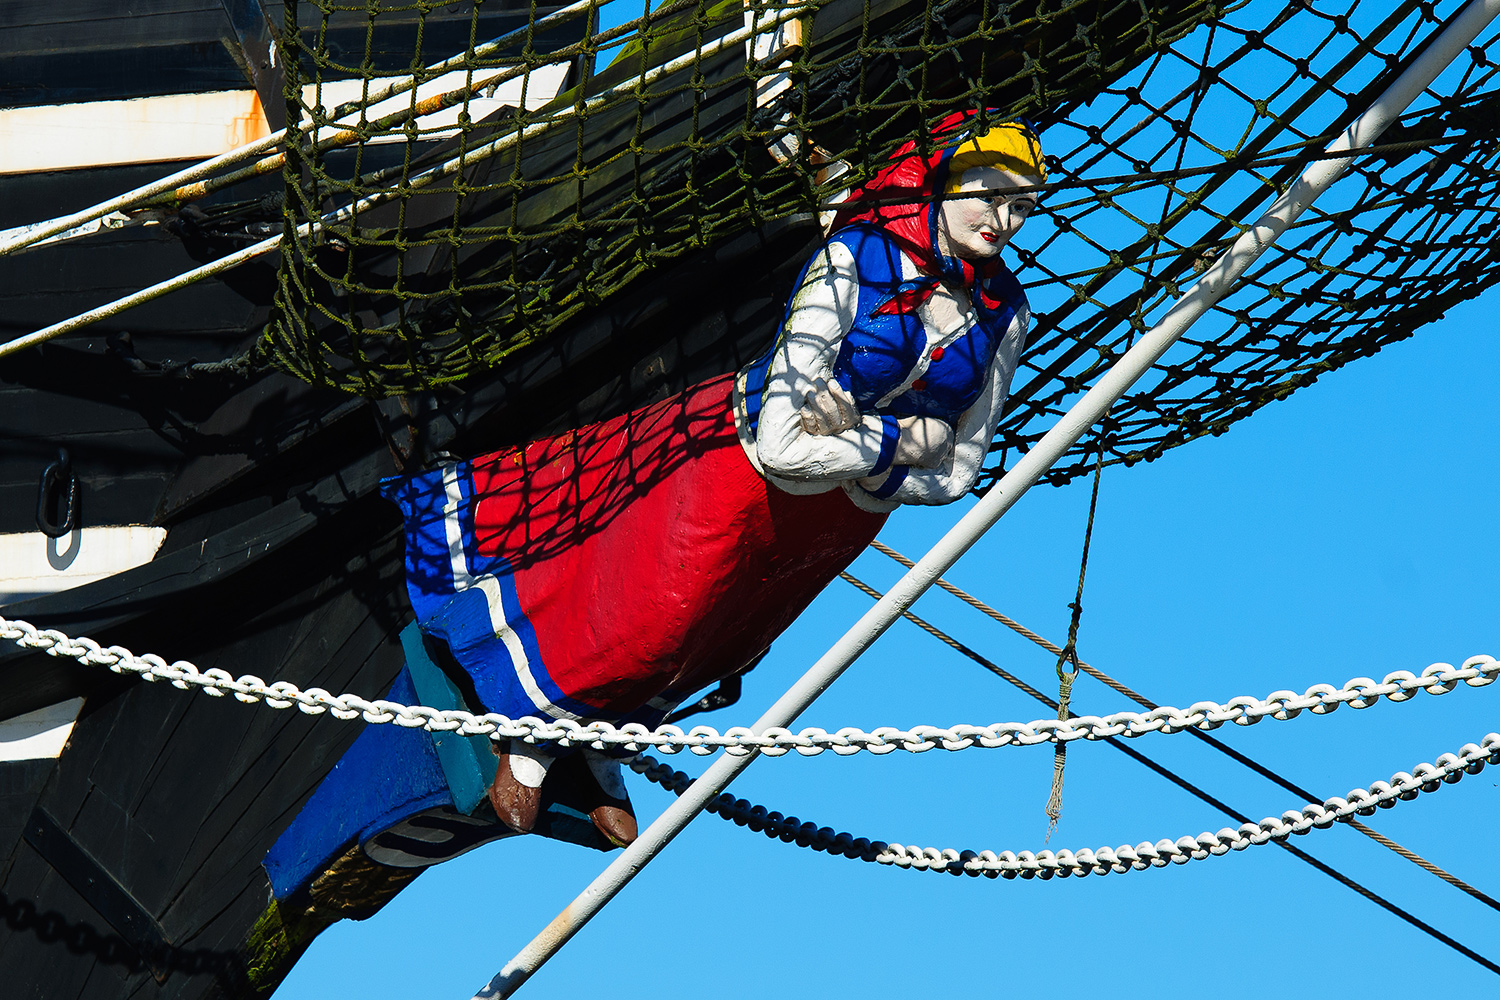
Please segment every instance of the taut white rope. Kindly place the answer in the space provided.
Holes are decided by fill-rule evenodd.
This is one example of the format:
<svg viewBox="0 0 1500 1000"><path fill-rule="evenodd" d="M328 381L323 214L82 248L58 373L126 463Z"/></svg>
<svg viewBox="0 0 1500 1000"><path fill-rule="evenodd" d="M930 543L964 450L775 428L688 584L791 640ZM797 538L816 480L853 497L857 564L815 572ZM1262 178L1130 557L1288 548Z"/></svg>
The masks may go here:
<svg viewBox="0 0 1500 1000"><path fill-rule="evenodd" d="M881 727L869 732L850 727L831 733L813 726L796 733L772 726L757 734L744 726L722 732L705 725L686 731L671 725L649 730L637 723L619 727L603 722L547 721L408 705L350 694L334 695L321 688L303 689L288 681L266 682L253 674L236 677L221 669L202 670L185 660L171 663L153 654L139 656L120 646L104 647L90 638L78 638L0 617L0 637L25 647L157 681L219 697L230 694L243 703L263 702L274 709L297 708L305 713L407 727L610 750L675 752L783 755L793 750L802 755L908 752L1031 745L1181 732L1188 729L1213 730L1227 723L1248 726L1268 718L1284 722L1305 712L1326 715L1345 705L1361 710L1385 700L1401 703L1421 692L1442 696L1462 686L1485 687L1500 677L1500 662L1488 655L1471 656L1459 667L1436 662L1417 674L1402 670L1391 672L1380 682L1357 676L1340 687L1319 683L1302 694L1279 690L1262 699L1242 695L1225 703L1199 702L1184 710L1166 706L1149 711L986 725L920 726L909 729Z"/></svg>

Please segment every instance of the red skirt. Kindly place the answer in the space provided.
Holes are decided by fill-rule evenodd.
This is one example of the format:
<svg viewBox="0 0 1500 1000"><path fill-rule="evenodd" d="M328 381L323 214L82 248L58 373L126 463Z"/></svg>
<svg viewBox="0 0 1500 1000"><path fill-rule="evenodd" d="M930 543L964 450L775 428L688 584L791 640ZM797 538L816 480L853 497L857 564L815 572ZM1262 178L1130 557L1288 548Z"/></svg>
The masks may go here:
<svg viewBox="0 0 1500 1000"><path fill-rule="evenodd" d="M841 488L806 497L788 494L771 485L753 469L740 444L730 404L733 377L725 375L627 415L472 461L474 533L479 558L508 563L520 612L530 621L546 686L606 717L618 718L649 706L662 708L743 669L805 609L819 592L874 539L886 516L858 509ZM505 712L520 692L478 691L484 701Z"/></svg>

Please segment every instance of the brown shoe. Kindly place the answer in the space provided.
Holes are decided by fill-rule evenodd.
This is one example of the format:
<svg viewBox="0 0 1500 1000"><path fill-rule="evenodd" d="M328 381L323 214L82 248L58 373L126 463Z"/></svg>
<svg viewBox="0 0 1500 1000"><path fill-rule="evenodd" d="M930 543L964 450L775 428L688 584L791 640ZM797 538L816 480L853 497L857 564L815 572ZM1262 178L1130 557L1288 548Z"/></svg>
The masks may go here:
<svg viewBox="0 0 1500 1000"><path fill-rule="evenodd" d="M601 804L589 812L589 816L596 828L609 842L618 847L626 847L638 838L638 825L628 798L620 801L620 804Z"/></svg>
<svg viewBox="0 0 1500 1000"><path fill-rule="evenodd" d="M549 793L557 803L588 816L595 827L608 843L618 847L628 846L638 837L638 825L619 771L619 763L613 759L585 749L559 759L548 785Z"/></svg>
<svg viewBox="0 0 1500 1000"><path fill-rule="evenodd" d="M638 824L623 781L620 762L616 759L584 749L581 753L587 764L586 771L591 781L595 795L593 808L587 810L594 825L605 838L617 846L624 847L635 841L638 835Z"/></svg>
<svg viewBox="0 0 1500 1000"><path fill-rule="evenodd" d="M508 750L499 754L495 778L489 790L489 799L499 820L517 833L530 833L537 820L541 803L541 786L551 763L551 758L525 753L513 753Z"/></svg>

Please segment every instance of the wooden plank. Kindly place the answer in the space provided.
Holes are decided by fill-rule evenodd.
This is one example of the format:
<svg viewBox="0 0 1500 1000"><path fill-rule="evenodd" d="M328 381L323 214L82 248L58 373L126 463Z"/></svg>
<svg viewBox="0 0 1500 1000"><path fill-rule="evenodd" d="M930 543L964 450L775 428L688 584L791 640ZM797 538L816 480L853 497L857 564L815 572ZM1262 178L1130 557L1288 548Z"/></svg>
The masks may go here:
<svg viewBox="0 0 1500 1000"><path fill-rule="evenodd" d="M170 534L161 555L151 563L70 592L67 598L45 598L17 605L9 610L16 615L28 614L78 627L105 628L110 623L132 620L167 598L179 598L265 557L322 522L334 509L359 498L367 498L381 476L389 474L391 463L389 454L376 453L353 462L301 489L290 489L291 498L263 513L236 521L211 537L196 536L188 550L174 548L174 535ZM0 667L34 654L0 649ZM394 516L383 500L374 499L381 520Z"/></svg>
<svg viewBox="0 0 1500 1000"><path fill-rule="evenodd" d="M0 228L19 226L74 212L165 176L181 168L180 164L157 163L102 167L62 172L57 171L0 178ZM234 199L257 198L281 189L282 183L279 174L236 185L232 193ZM230 196L205 199L201 204L214 204ZM7 268L22 257L12 256L7 258Z"/></svg>
<svg viewBox="0 0 1500 1000"><path fill-rule="evenodd" d="M36 0L13 0L0 6L0 105L11 107L50 105L254 87L229 51L238 45L229 17L217 0L187 0L154 4L149 12L91 0L79 0L63 5ZM370 58L377 73L405 72L411 63L421 13L409 7L381 12L371 39ZM464 4L428 12L421 61L431 63L464 51L470 36L470 12ZM364 11L341 12L330 19L325 39L332 53L351 55L351 63L360 63L370 26ZM480 19L480 40L498 36L526 23L526 8L514 4L487 6ZM280 5L268 5L271 20L282 24ZM309 41L322 20L310 13ZM554 8L538 8L539 16Z"/></svg>
<svg viewBox="0 0 1500 1000"><path fill-rule="evenodd" d="M168 968L165 953L171 945L161 928L114 872L104 866L77 842L70 832L59 825L44 809L34 808L24 828L24 839L68 885L145 961L157 978L164 978ZM93 829L94 825L86 821L78 825L83 829Z"/></svg>
<svg viewBox="0 0 1500 1000"><path fill-rule="evenodd" d="M113 0L70 0L66 3L58 3L54 0L8 0L0 8L0 28L11 30L46 24L74 25L95 20L137 20L150 21L160 17L165 21L176 20L193 13L212 14L222 17L222 9L216 0L139 0L125 8Z"/></svg>
<svg viewBox="0 0 1500 1000"><path fill-rule="evenodd" d="M155 985L154 978L144 975L134 974L122 967L111 966L103 963L95 963L79 992L81 996L97 995L101 992L114 993L126 987L127 982L135 983L142 987L149 983Z"/></svg>
<svg viewBox="0 0 1500 1000"><path fill-rule="evenodd" d="M108 524L145 524L151 521L170 476L169 469L163 468L155 472L139 471L132 475L107 478L95 486L83 487L89 498L86 505L80 503L80 514L85 525ZM15 481L0 485L0 533L36 531L35 515L41 468L55 456L55 448L51 457L38 455L38 461Z"/></svg>
<svg viewBox="0 0 1500 1000"><path fill-rule="evenodd" d="M201 925L219 906L223 895L247 884L268 886L261 862L286 825L295 817L297 810L283 808L291 800L300 807L317 782L340 757L349 744L343 740L332 744L326 731L312 734L316 738L298 749L303 758L280 769L281 782L277 785L267 784L260 795L243 803L248 812L214 851L203 855L201 864L192 870L180 893L161 917L164 923L180 934L192 933L191 928ZM292 800L285 796L292 791L301 792ZM357 735L359 727L354 727L350 735Z"/></svg>
<svg viewBox="0 0 1500 1000"><path fill-rule="evenodd" d="M301 801L359 731L358 726L219 701L157 685L137 684L84 719L69 755L78 758L69 771L89 773L85 781L75 774L53 783L46 794L59 811L68 812L68 799L80 803L72 818L76 835L149 908L152 898L167 906L167 930L184 963L202 950L221 959L236 947L265 906L266 884L259 860ZM324 561L345 561L353 541L370 536L362 524L349 523L346 530L321 533L311 539L312 547L327 550L319 560L288 553L287 562L302 562L308 586L298 595L272 597L258 616L204 647L193 647L219 631L212 622L184 630L181 650L206 664L219 661L233 670L239 657L272 654L262 662L296 673L302 681L384 686L403 660L386 622L399 608L401 538L392 530L377 552L340 577ZM200 996L213 982L213 972L172 972L161 995ZM252 572L236 581L245 591L277 594ZM89 981L90 996L119 996L108 977ZM131 854L145 848L174 863L168 872ZM137 750L105 761L104 746L129 746ZM224 607L226 593L204 595L203 607ZM90 964L93 956L53 956L56 962ZM262 574L287 579L286 566L265 565ZM178 609L188 622L198 617L192 600ZM0 976L17 970L0 950ZM118 802L129 797L131 808L123 826ZM329 642L329 630L341 628L341 636Z"/></svg>
<svg viewBox="0 0 1500 1000"><path fill-rule="evenodd" d="M19 841L25 821L29 816L46 781L55 768L55 758L0 762L0 844L9 845ZM13 860L13 856L0 857L0 883L2 883Z"/></svg>
<svg viewBox="0 0 1500 1000"><path fill-rule="evenodd" d="M0 935L0 969L4 969L9 990L19 984L38 1000L65 1000L81 996L99 964L147 979L151 978L132 948L24 841L17 845L15 863L1 891L9 920L8 934Z"/></svg>
<svg viewBox="0 0 1500 1000"><path fill-rule="evenodd" d="M67 37L48 37L32 31L33 47L0 55L0 98L7 108L53 106L96 101L232 90L250 86L243 73L218 40L176 42L165 46L145 44L156 39L143 37L138 44L118 51L75 53L68 51ZM105 28L119 27L121 37L143 34L140 27L127 22ZM196 61L184 63L184 47L197 51Z"/></svg>
<svg viewBox="0 0 1500 1000"><path fill-rule="evenodd" d="M191 817L204 810L223 809L222 837L244 832L245 798L270 784L281 799L271 804L278 814L317 780L305 771L307 755L288 753L286 726L309 730L323 744L321 769L330 768L359 727L287 715L177 691L165 685L139 685L101 710L79 730L67 763L89 760L85 748L121 745L139 748L135 754L111 755L90 764L89 788L122 804L172 862L218 851L215 840L203 840ZM288 570L299 564L312 589L295 599L275 598L249 622L231 629L232 643L215 652L199 644L218 624L180 631L175 642L156 644L168 656L190 656L205 667L215 664L240 673L250 664L262 672L286 673L303 683L352 684L376 651L385 650L378 667L388 676L362 679L372 694L383 688L402 660L385 622L397 611L401 578L399 537L392 534L378 550L381 559L370 570L348 577L306 552L295 552L239 580L234 593L217 592L177 607L179 621L210 615L214 607L254 605L260 595L277 595L276 578L290 585ZM128 863L127 850L95 843L92 832L82 842L106 864ZM378 618L366 606L367 598L348 591L357 584L360 592L378 594L384 606ZM358 530L333 540L341 548L358 543L365 532ZM68 803L49 795L48 807L66 813ZM274 838L261 835L254 863ZM104 836L115 843L124 840L112 827ZM143 890L143 902L154 907L159 902ZM360 616L352 630L347 616L352 612ZM332 532L314 538L320 546Z"/></svg>
<svg viewBox="0 0 1500 1000"><path fill-rule="evenodd" d="M160 515L166 521L178 520L188 509L205 502L272 458L269 452L281 453L315 438L325 440L332 434L350 434L345 425L362 419L366 402L311 386L291 376L275 373L241 392L199 425L199 432L223 441L236 440L238 446L207 454L194 455L183 464L163 499Z"/></svg>
<svg viewBox="0 0 1500 1000"><path fill-rule="evenodd" d="M97 321L81 334L63 336L54 342L59 345L104 350L106 338L113 334L182 335L199 340L207 334L219 334L226 339L213 351L193 350L187 344L175 351L161 353L168 360L218 361L228 358L247 331L266 315L264 308L242 300L238 295L226 294L226 283L206 279L115 316ZM11 339L59 322L144 288L145 284L100 290L91 288L87 294L58 292L18 296L5 303L6 319L0 323L0 338Z"/></svg>
<svg viewBox="0 0 1500 1000"><path fill-rule="evenodd" d="M230 766L239 776L209 803L204 825L192 840L192 851L184 852L179 884L188 887L163 918L170 926L179 926L213 898L202 890L234 877L236 867L247 864L257 869L263 856L302 803L363 728L361 723L341 723L332 719L294 720L296 725L262 712L243 742L246 749ZM365 600L349 592L327 606L329 611L312 616L319 632L340 629L348 636L336 649L324 655L314 643L301 643L280 666L284 676L307 678L299 683L317 684L332 690L359 690L384 693L404 658L388 624L400 588L400 547L387 540L381 562L385 568L378 578L357 581L361 592L380 593L366 584L382 584L391 606L377 615L365 606ZM352 630L347 624L350 613L364 615Z"/></svg>
<svg viewBox="0 0 1500 1000"><path fill-rule="evenodd" d="M173 277L202 263L190 256L176 237L158 225L145 225L107 231L79 240L45 245L6 258L7 287L4 296L78 293L81 289L97 296L98 302Z"/></svg>
<svg viewBox="0 0 1500 1000"><path fill-rule="evenodd" d="M136 432L153 430L151 421L138 409L127 404L145 402L126 395L107 402L98 398L74 397L59 399L53 394L34 393L29 399L0 411L0 439L44 438L50 441L75 440L82 437L113 436L134 436ZM132 456L162 452L161 446L150 448L143 444L134 449L121 440ZM169 446L168 450L180 455L181 449ZM59 411L66 408L66 419ZM111 451L120 446L112 444Z"/></svg>
<svg viewBox="0 0 1500 1000"><path fill-rule="evenodd" d="M26 174L41 171L70 171L104 165L209 159L269 136L272 131L257 93L238 80L230 84L202 90L127 98L115 93L80 101L0 109L0 175Z"/></svg>

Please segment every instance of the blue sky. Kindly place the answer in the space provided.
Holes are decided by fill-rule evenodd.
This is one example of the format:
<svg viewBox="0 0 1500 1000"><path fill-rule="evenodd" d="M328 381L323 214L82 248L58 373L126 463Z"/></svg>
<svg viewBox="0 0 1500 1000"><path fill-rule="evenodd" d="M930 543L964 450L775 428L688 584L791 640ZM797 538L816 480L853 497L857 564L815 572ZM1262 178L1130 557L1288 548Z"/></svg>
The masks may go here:
<svg viewBox="0 0 1500 1000"><path fill-rule="evenodd" d="M1493 388L1500 365L1493 290L1416 335L1268 407L1222 437L1200 440L1148 465L1105 470L1079 640L1083 656L1159 702L1181 706L1427 666L1497 649L1500 543L1494 513L1500 423ZM704 815L528 985L529 996L596 989L623 997L794 991L1045 990L1068 984L1126 997L1263 995L1269 987L1351 974L1365 997L1397 997L1437 986L1448 997L1495 996L1496 977L1271 845L1163 870L1046 882L973 879L904 871L814 854ZM588 883L606 858L584 849L527 837L492 845L426 873L372 920L337 924L320 938L276 995L281 1000L356 994L367 997L468 997ZM1041 747L910 755L761 759L732 788L741 797L871 839L958 849L1042 849L1052 752ZM1323 795L1341 794L1500 730L1499 690L1489 688L1218 732L1219 737ZM800 720L824 728L1024 721L1048 716L1042 707L906 623L899 623ZM952 572L955 582L1047 636L1064 637L1088 499L1085 483L1032 491ZM1069 752L1063 818L1050 846L1078 848L1175 838L1237 824L1103 744L1075 745ZM1497 896L1490 856L1500 824L1500 768L1374 815L1369 824ZM1500 915L1342 826L1298 838L1298 845L1491 958L1500 961ZM835 582L748 679L742 704L703 719L720 729L754 719L868 604L854 588ZM1300 807L1291 795L1184 736L1151 735L1132 744L1256 818ZM1039 688L1055 686L1050 657L944 594L928 594L915 610ZM950 508L898 512L881 538L915 556L960 515ZM1087 678L1074 691L1079 712L1123 710L1125 701ZM668 794L632 775L632 794L644 822L664 807ZM879 587L891 584L898 567L871 551L853 569ZM704 762L681 755L675 766L698 774Z"/></svg>
<svg viewBox="0 0 1500 1000"><path fill-rule="evenodd" d="M1500 291L1491 291L1417 334L1264 409L1222 437L1199 440L1150 464L1105 470L1080 632L1081 655L1160 703L1178 705L1306 687L1497 652L1500 540L1494 515L1500 435L1493 383L1500 372ZM1272 989L1345 977L1366 997L1495 996L1498 978L1272 845L1167 869L1046 882L954 878L829 858L703 816L534 979L522 996L580 991L618 997L784 993L1038 992L1076 987L1117 997L1262 996ZM427 872L373 919L327 930L278 992L278 999L470 997L606 864L601 854L532 837L497 843ZM1043 848L1053 751L1035 748L759 760L731 788L738 796L859 836L924 846L1023 851ZM1340 795L1500 730L1500 686L1217 732L1219 738L1324 796ZM1029 721L1048 711L904 621L898 624L799 721L826 728ZM1065 637L1089 495L1087 481L1032 491L952 572L954 582L1056 641ZM1238 824L1104 744L1074 744L1069 753L1062 820L1048 847L1077 849L1183 837ZM1491 857L1500 823L1500 767L1372 816L1368 824L1498 896ZM1340 826L1297 839L1299 846L1498 962L1500 916L1351 830ZM747 679L742 704L701 719L722 729L754 720L869 604L862 594L836 581ZM1151 735L1132 745L1256 819L1302 806L1295 797L1186 736ZM1056 691L1052 657L940 592L921 599L917 612L1039 688ZM881 538L915 558L959 517L965 505L895 514ZM1100 714L1133 706L1087 677L1074 689L1075 712ZM882 589L898 578L896 564L871 551L852 570ZM632 775L631 790L643 822L664 808L669 794ZM699 774L704 761L681 755L674 766Z"/></svg>

